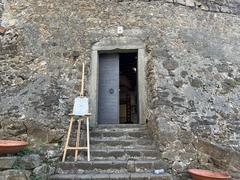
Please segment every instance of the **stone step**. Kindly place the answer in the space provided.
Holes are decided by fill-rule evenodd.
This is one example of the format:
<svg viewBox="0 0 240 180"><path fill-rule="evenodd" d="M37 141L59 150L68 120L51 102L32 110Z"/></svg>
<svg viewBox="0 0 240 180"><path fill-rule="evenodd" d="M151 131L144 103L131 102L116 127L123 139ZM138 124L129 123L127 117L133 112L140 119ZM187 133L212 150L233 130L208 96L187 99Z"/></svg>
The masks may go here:
<svg viewBox="0 0 240 180"><path fill-rule="evenodd" d="M137 146L135 147L142 146L146 146L150 145L148 146L154 145L153 141L151 140L142 139L138 140L139 139L135 140L136 139L132 140L120 140L106 139L102 138L104 139L97 139L91 140L91 145L97 145L101 146L101 145L106 147L111 146L116 146L125 147L130 146L134 147Z"/></svg>
<svg viewBox="0 0 240 180"><path fill-rule="evenodd" d="M160 153L154 149L150 149L132 148L124 148L126 149L113 148L105 149L107 148L103 149L92 149L91 152L91 160L150 160L159 159L160 157ZM85 160L87 156L87 152L85 151L80 151L78 159L81 160ZM67 154L67 160L73 160L74 152L69 150Z"/></svg>
<svg viewBox="0 0 240 180"><path fill-rule="evenodd" d="M160 158L160 154L147 130L146 126L127 124L113 125L99 125L97 128L91 129L90 134L91 138L90 142L91 146L91 162L86 161L86 151L81 151L78 157L80 161L74 162L74 161L59 163L56 171L56 175L52 176L50 179L89 179L100 179L104 180L111 179L135 179L133 180L150 179L170 180L172 179L170 175L165 173L160 175L153 174L154 169L163 169L168 170L167 165ZM74 151L68 151L67 160L74 160ZM71 143L75 145L76 133L74 133L71 139ZM86 143L86 139L82 139L81 144Z"/></svg>
<svg viewBox="0 0 240 180"><path fill-rule="evenodd" d="M167 170L168 168L165 162L164 162L160 160L104 160L100 161L87 161L67 162L63 162L59 163L56 172L56 174L71 174L102 173L125 172L153 172L154 169L162 169Z"/></svg>
<svg viewBox="0 0 240 180"><path fill-rule="evenodd" d="M149 136L148 132L144 131L126 132L117 131L103 132L99 132L93 131L95 132L90 132L91 137L96 138L96 137L101 138L116 138L127 139L140 138L144 138L148 139L150 138L150 134Z"/></svg>
<svg viewBox="0 0 240 180"><path fill-rule="evenodd" d="M147 134L139 134L139 135L135 133L134 135L132 134L125 134L118 132L114 133L108 133L104 134L100 133L90 133L90 136L91 140L97 140L102 139L111 140L109 139L114 140L140 140L142 139L149 140L153 139ZM76 136L78 135L73 134L72 136L71 134L71 139L76 139ZM82 138L80 139L85 139L83 138Z"/></svg>
<svg viewBox="0 0 240 180"><path fill-rule="evenodd" d="M97 136L91 136L90 141L90 142L94 141L92 142L109 141L107 142L112 141L127 141L136 142L134 141L139 142L144 141L151 142L152 145L152 139L151 137L146 135L146 136L137 137L127 136L121 136L117 137L113 136L108 136L102 137L104 136L99 136L95 135ZM76 141L76 136L71 136L71 140L70 138L71 143L75 143ZM79 141L86 142L86 138L81 137L81 140Z"/></svg>
<svg viewBox="0 0 240 180"><path fill-rule="evenodd" d="M155 159L160 157L160 156L158 152L154 150L136 149L119 149L97 150L95 149L91 151L91 155L93 159L137 159L141 158L150 159Z"/></svg>
<svg viewBox="0 0 240 180"><path fill-rule="evenodd" d="M116 129L114 128L122 129L130 129L130 128L134 129L145 128L146 130L147 126L146 125L136 124L100 124L94 129Z"/></svg>
<svg viewBox="0 0 240 180"><path fill-rule="evenodd" d="M150 145L144 146L146 145L139 146L141 145L135 146L131 146L121 147L121 151L122 150L132 150L136 149L149 150L153 150L157 151L157 149L155 145L153 144L154 145ZM114 150L118 149L116 150L120 149L118 146L110 146L106 147L108 146L96 145L91 145L91 150Z"/></svg>
<svg viewBox="0 0 240 180"><path fill-rule="evenodd" d="M93 132L98 132L100 133L113 132L111 133L118 132L126 133L131 132L148 132L148 130L144 127L140 128L94 128L90 131Z"/></svg>
<svg viewBox="0 0 240 180"><path fill-rule="evenodd" d="M51 180L117 180L115 179L122 180L150 180L148 179L155 180L172 180L172 178L170 174L165 173L157 175L150 172L146 173L104 173L98 174L94 173L90 174L60 174L50 177Z"/></svg>
<svg viewBox="0 0 240 180"><path fill-rule="evenodd" d="M118 128L116 127L108 128L109 127L105 128L101 127L103 128L96 127L98 128L94 128L90 130L93 132L115 132L113 131L118 132L148 132L147 128L146 127L132 128Z"/></svg>

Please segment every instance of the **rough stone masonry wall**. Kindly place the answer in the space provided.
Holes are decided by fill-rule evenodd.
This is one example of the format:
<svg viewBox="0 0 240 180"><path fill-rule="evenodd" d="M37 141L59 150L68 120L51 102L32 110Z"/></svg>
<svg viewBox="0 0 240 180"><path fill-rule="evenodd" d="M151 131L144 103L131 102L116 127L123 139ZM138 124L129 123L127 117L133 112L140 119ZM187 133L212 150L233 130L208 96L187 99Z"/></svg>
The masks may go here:
<svg viewBox="0 0 240 180"><path fill-rule="evenodd" d="M67 114L71 111L74 98L78 94L80 77L80 62L87 62L87 75L90 70L91 46L105 37L118 37L116 30L119 25L124 26L124 32L122 36L140 38L146 46L147 67L148 113L149 126L157 140L164 159L169 160L174 170L183 170L189 166L214 164L219 168L230 170L237 177L240 167L239 153L240 147L240 97L239 93L240 87L240 32L239 3L235 1L186 1L178 1L170 4L163 1L123 1L85 0L74 0L70 2L58 0L16 0L8 1L4 0L4 10L1 21L1 25L7 28L6 34L0 36L0 94L0 134L1 138L27 139L33 142L39 141L44 143L61 144L67 123Z"/></svg>

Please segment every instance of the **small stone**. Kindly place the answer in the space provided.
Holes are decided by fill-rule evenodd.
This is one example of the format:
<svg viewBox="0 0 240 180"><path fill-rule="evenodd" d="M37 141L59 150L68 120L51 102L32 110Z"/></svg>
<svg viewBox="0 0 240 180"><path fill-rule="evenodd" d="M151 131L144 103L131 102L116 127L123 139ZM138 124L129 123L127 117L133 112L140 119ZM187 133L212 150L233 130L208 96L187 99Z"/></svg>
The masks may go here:
<svg viewBox="0 0 240 180"><path fill-rule="evenodd" d="M216 67L219 73L227 73L232 71L232 69L226 64L217 64Z"/></svg>
<svg viewBox="0 0 240 180"><path fill-rule="evenodd" d="M48 130L45 130L47 129L41 126L29 126L28 129L28 136L32 137L34 140L42 142L47 142L48 140Z"/></svg>
<svg viewBox="0 0 240 180"><path fill-rule="evenodd" d="M166 2L171 3L175 2L173 1L175 0L166 0Z"/></svg>
<svg viewBox="0 0 240 180"><path fill-rule="evenodd" d="M56 168L55 167L51 167L50 165L49 170L48 174L50 175L53 175L55 172Z"/></svg>
<svg viewBox="0 0 240 180"><path fill-rule="evenodd" d="M54 130L49 130L48 135L48 143L57 143L62 142L62 138L63 138L65 134L64 135L64 131L60 130L58 130L52 129Z"/></svg>
<svg viewBox="0 0 240 180"><path fill-rule="evenodd" d="M33 173L37 175L42 174L46 174L48 170L48 166L45 164L41 165L43 166L36 167L33 171Z"/></svg>
<svg viewBox="0 0 240 180"><path fill-rule="evenodd" d="M47 159L51 159L61 156L61 153L57 150L47 150L46 157Z"/></svg>
<svg viewBox="0 0 240 180"><path fill-rule="evenodd" d="M184 171L184 170L186 167L188 165L183 162L179 161L175 161L172 166L173 170L177 171L175 172L180 172Z"/></svg>
<svg viewBox="0 0 240 180"><path fill-rule="evenodd" d="M0 169L2 170L7 169L11 169L16 161L17 159L17 157L0 157Z"/></svg>
<svg viewBox="0 0 240 180"><path fill-rule="evenodd" d="M221 6L220 8L220 12L226 13L230 13L232 11L228 8L230 7L225 6Z"/></svg>
<svg viewBox="0 0 240 180"><path fill-rule="evenodd" d="M6 31L6 29L4 27L0 26L0 33L1 35L5 33Z"/></svg>
<svg viewBox="0 0 240 180"><path fill-rule="evenodd" d="M162 153L162 158L167 160L170 161L174 161L177 155L178 154L174 151L166 151Z"/></svg>
<svg viewBox="0 0 240 180"><path fill-rule="evenodd" d="M211 157L208 155L204 153L199 153L198 157L198 161L199 161L201 165L204 165L209 163Z"/></svg>
<svg viewBox="0 0 240 180"><path fill-rule="evenodd" d="M209 6L203 5L204 4L200 5L200 8L205 11L211 10L212 12L213 10L214 9L209 9Z"/></svg>
<svg viewBox="0 0 240 180"><path fill-rule="evenodd" d="M184 102L184 99L179 97L173 97L172 100L174 102Z"/></svg>
<svg viewBox="0 0 240 180"><path fill-rule="evenodd" d="M185 0L176 0L177 3L183 5L187 4L186 3Z"/></svg>
<svg viewBox="0 0 240 180"><path fill-rule="evenodd" d="M186 0L186 6L190 7L194 7L195 5L194 0Z"/></svg>
<svg viewBox="0 0 240 180"><path fill-rule="evenodd" d="M129 160L127 163L127 168L129 172L135 172L135 165L134 161Z"/></svg>
<svg viewBox="0 0 240 180"><path fill-rule="evenodd" d="M203 84L201 80L197 78L193 78L195 79L190 79L190 83L192 87L200 88Z"/></svg>
<svg viewBox="0 0 240 180"><path fill-rule="evenodd" d="M72 55L74 59L78 58L80 55L79 51L73 51Z"/></svg>
<svg viewBox="0 0 240 180"><path fill-rule="evenodd" d="M160 92L157 94L161 97L168 97L169 96L169 92L165 91L164 92Z"/></svg>
<svg viewBox="0 0 240 180"><path fill-rule="evenodd" d="M188 72L186 71L182 71L181 73L181 77L184 78L188 75Z"/></svg>
<svg viewBox="0 0 240 180"><path fill-rule="evenodd" d="M42 166L36 167L33 171L34 175L42 179L47 179L48 173L48 168L47 164L43 164Z"/></svg>
<svg viewBox="0 0 240 180"><path fill-rule="evenodd" d="M20 165L24 168L30 170L35 168L39 166L40 166L41 160L39 155L37 154L29 154L31 155L26 155L22 157L20 161Z"/></svg>
<svg viewBox="0 0 240 180"><path fill-rule="evenodd" d="M182 87L183 85L183 81L181 80L177 80L179 81L174 81L174 86L178 88Z"/></svg>
<svg viewBox="0 0 240 180"><path fill-rule="evenodd" d="M171 70L175 70L178 66L178 62L174 60L167 60L163 61L163 67L168 70L170 71Z"/></svg>

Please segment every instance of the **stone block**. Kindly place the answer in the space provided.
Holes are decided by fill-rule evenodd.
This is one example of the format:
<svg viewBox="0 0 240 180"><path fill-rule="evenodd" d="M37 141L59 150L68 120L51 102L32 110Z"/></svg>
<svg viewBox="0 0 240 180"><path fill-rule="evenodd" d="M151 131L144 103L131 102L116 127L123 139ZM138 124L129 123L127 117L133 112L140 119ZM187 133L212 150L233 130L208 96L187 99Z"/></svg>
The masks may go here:
<svg viewBox="0 0 240 180"><path fill-rule="evenodd" d="M186 0L186 6L193 7L195 6L194 0Z"/></svg>
<svg viewBox="0 0 240 180"><path fill-rule="evenodd" d="M169 3L173 3L175 1L173 0L164 0Z"/></svg>
<svg viewBox="0 0 240 180"><path fill-rule="evenodd" d="M28 127L28 136L32 137L34 140L42 142L47 142L48 140L48 130L46 128L42 127Z"/></svg>
<svg viewBox="0 0 240 180"><path fill-rule="evenodd" d="M11 169L15 162L16 162L17 158L18 157L0 157L0 169L3 170L7 169Z"/></svg>
<svg viewBox="0 0 240 180"><path fill-rule="evenodd" d="M192 87L200 88L203 84L201 80L198 78L190 78L190 80L189 80Z"/></svg>
<svg viewBox="0 0 240 180"><path fill-rule="evenodd" d="M127 163L127 168L128 172L135 172L135 162L133 160L129 160Z"/></svg>
<svg viewBox="0 0 240 180"><path fill-rule="evenodd" d="M6 29L4 27L0 26L0 34L4 34L6 31Z"/></svg>
<svg viewBox="0 0 240 180"><path fill-rule="evenodd" d="M167 60L163 61L163 67L168 70L170 71L171 70L175 70L178 66L178 62L174 60Z"/></svg>
<svg viewBox="0 0 240 180"><path fill-rule="evenodd" d="M110 168L111 168L112 164L112 162L110 161L95 161L93 164L94 168L99 169L106 170Z"/></svg>
<svg viewBox="0 0 240 180"><path fill-rule="evenodd" d="M89 179L94 180L103 180L111 178L109 176L111 175L107 174L92 174ZM89 177L84 178L87 180L88 178Z"/></svg>
<svg viewBox="0 0 240 180"><path fill-rule="evenodd" d="M31 155L27 155L23 156L20 160L20 163L21 167L22 167L29 170L33 169L39 166L40 166L41 162L40 156L37 154L29 154Z"/></svg>
<svg viewBox="0 0 240 180"><path fill-rule="evenodd" d="M130 174L126 174L128 173L124 174L110 174L110 179L114 179L123 180L130 179Z"/></svg>
<svg viewBox="0 0 240 180"><path fill-rule="evenodd" d="M210 156L211 159L215 164L216 165L220 167L225 168L230 164L232 156L233 156L233 151L229 149L221 147L221 146L211 143L208 141L201 139L198 140L193 142L195 147L197 150Z"/></svg>
<svg viewBox="0 0 240 180"><path fill-rule="evenodd" d="M54 130L49 130L48 133L48 139L47 137L48 143L57 143L62 142L63 136L64 138L65 132L63 130L59 130L53 129Z"/></svg>
<svg viewBox="0 0 240 180"><path fill-rule="evenodd" d="M183 85L184 84L182 80L176 80L178 81L174 81L174 86L178 88L181 88Z"/></svg>
<svg viewBox="0 0 240 180"><path fill-rule="evenodd" d="M29 180L29 173L25 171L20 170L16 170L10 169L12 170L8 170L1 172L0 176L0 180Z"/></svg>
<svg viewBox="0 0 240 180"><path fill-rule="evenodd" d="M43 179L47 179L48 173L48 168L47 164L44 164L40 166L35 168L33 171L34 175L35 175L40 178Z"/></svg>
<svg viewBox="0 0 240 180"><path fill-rule="evenodd" d="M176 0L177 3L183 5L187 4L186 3L185 0Z"/></svg>
<svg viewBox="0 0 240 180"><path fill-rule="evenodd" d="M116 161L113 161L111 166L113 167L111 168L118 169L127 169L127 162L125 161L119 161L115 160Z"/></svg>

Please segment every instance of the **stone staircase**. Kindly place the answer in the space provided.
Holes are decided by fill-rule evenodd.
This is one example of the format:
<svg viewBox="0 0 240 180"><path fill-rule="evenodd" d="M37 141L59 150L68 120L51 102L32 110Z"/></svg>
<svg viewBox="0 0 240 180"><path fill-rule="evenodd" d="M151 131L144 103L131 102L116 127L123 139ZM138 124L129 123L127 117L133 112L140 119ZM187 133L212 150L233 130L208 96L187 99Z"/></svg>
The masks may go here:
<svg viewBox="0 0 240 180"><path fill-rule="evenodd" d="M91 131L91 161L89 162L83 159L84 155L86 160L86 153L81 153L77 162L71 161L67 161L63 163L59 163L55 175L49 178L53 180L83 180L81 179L92 180L126 179L141 180L145 179L162 180L172 180L171 175L166 173L156 174L152 173L154 169L162 169L167 170L167 166L160 158L160 156L152 140L149 135L146 127L141 125L101 125Z"/></svg>

